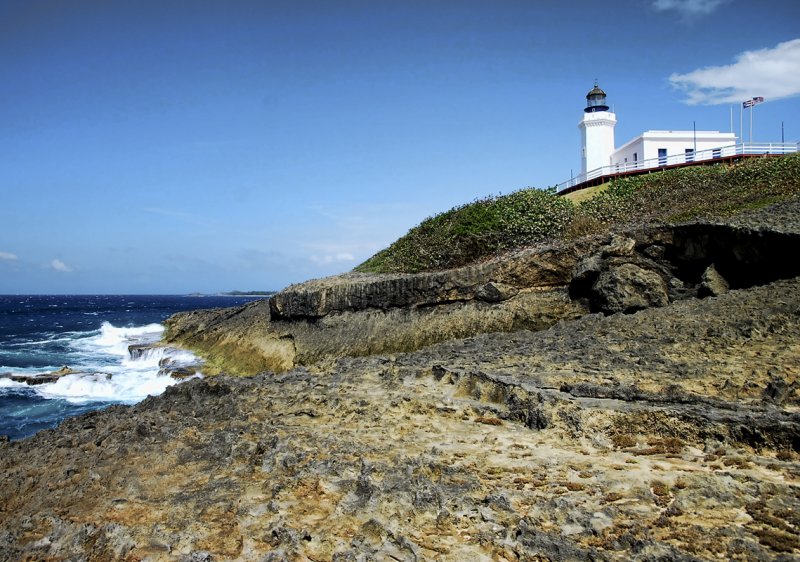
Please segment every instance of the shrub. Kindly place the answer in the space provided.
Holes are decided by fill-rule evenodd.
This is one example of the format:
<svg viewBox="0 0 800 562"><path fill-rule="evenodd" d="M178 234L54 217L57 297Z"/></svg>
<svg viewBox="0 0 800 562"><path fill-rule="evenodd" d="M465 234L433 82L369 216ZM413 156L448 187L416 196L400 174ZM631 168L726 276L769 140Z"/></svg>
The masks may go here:
<svg viewBox="0 0 800 562"><path fill-rule="evenodd" d="M800 154L780 157L754 158L733 165L723 164L688 167L615 180L603 191L575 207L568 198L558 196L554 190L523 189L504 196L488 197L455 208L425 220L391 245L357 267L357 271L382 273L399 272L414 272L462 266L503 252L549 239L570 239L619 227L648 222L678 222L699 218L719 218L784 199L800 192Z"/></svg>
<svg viewBox="0 0 800 562"><path fill-rule="evenodd" d="M754 208L777 201L800 191L800 154L776 158L754 158L732 165L695 166L615 180L608 189L580 206L576 214L582 220L590 218L606 226L658 221L677 222L698 218L726 217L745 209Z"/></svg>
<svg viewBox="0 0 800 562"><path fill-rule="evenodd" d="M524 189L507 195L485 198L460 206L425 220L403 237L356 268L359 271L382 272L412 272L461 266L508 250L551 238L559 237L570 225L574 209L571 202L559 196L552 190Z"/></svg>

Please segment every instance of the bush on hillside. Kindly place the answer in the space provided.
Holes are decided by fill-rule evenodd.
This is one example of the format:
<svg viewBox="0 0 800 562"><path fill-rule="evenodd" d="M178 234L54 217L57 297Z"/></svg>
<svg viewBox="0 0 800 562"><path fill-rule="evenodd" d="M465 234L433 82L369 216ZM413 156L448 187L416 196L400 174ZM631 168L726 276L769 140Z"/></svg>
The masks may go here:
<svg viewBox="0 0 800 562"><path fill-rule="evenodd" d="M605 231L613 227L649 222L677 222L698 218L726 217L745 209L759 207L800 193L800 154L775 158L753 158L734 165L695 166L616 180L604 191L576 207L566 198L560 197L552 190L525 189L503 196L481 199L427 219L404 236L356 268L357 271L382 273L399 272L409 273L462 266L503 252L548 239L564 239Z"/></svg>
<svg viewBox="0 0 800 562"><path fill-rule="evenodd" d="M745 209L770 203L800 191L800 154L776 158L755 158L733 165L696 166L615 180L608 189L582 204L577 211L577 216L590 218L602 225L606 226L658 221L675 222L697 218L725 217Z"/></svg>
<svg viewBox="0 0 800 562"><path fill-rule="evenodd" d="M574 208L569 201L556 195L552 190L525 189L503 196L489 197L456 207L446 212L429 218L410 230L406 235L356 268L357 271L376 272L409 272L456 267L508 250L560 235L569 226Z"/></svg>

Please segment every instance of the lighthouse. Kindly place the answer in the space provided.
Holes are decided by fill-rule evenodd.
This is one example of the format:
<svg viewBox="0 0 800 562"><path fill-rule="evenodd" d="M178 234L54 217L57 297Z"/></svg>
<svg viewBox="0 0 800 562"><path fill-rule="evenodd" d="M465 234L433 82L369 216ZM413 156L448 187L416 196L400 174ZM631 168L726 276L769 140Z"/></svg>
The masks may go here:
<svg viewBox="0 0 800 562"><path fill-rule="evenodd" d="M616 124L616 117L614 113L609 111L609 107L606 102L606 94L595 81L593 89L586 95L587 103L582 119L578 125L581 132L582 142L581 173L583 174L611 164L611 157L615 150L614 135L614 128Z"/></svg>

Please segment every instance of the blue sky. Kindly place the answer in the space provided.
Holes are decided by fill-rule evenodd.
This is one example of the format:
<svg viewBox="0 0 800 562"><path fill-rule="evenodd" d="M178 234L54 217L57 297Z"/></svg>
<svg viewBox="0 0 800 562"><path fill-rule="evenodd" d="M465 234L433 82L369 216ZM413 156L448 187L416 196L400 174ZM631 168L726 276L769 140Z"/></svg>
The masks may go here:
<svg viewBox="0 0 800 562"><path fill-rule="evenodd" d="M683 0L527 1L518 0L188 1L0 0L0 293L174 293L282 288L290 283L349 270L432 214L485 195L556 184L580 168L579 123L587 92L597 78L617 113L617 146L646 129L729 129L732 102L737 133L740 101L759 94L767 100L755 109L754 141L780 140L782 120L787 141L800 141L800 5L797 1Z"/></svg>

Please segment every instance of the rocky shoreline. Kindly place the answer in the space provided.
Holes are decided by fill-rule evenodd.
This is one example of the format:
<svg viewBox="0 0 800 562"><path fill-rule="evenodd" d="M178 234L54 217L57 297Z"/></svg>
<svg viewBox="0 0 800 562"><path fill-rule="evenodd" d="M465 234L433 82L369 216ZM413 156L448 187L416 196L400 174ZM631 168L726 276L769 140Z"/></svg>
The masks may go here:
<svg viewBox="0 0 800 562"><path fill-rule="evenodd" d="M187 381L133 407L116 407L75 418L22 442L0 443L0 560L648 560L795 560L800 554L800 273L795 256L800 238L800 201L794 200L721 223L645 227L611 235L527 250L457 272L380 278L351 275L294 286L271 299L239 308L181 314L168 321L167 341L197 350L220 369L261 374L249 378L223 376Z"/></svg>

